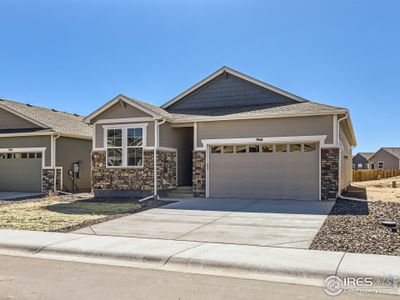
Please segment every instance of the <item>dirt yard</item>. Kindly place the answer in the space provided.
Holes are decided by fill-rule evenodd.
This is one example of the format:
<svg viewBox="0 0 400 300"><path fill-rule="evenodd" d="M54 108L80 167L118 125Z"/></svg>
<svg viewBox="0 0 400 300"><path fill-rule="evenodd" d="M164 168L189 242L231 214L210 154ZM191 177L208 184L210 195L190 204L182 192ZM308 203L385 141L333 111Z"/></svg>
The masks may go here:
<svg viewBox="0 0 400 300"><path fill-rule="evenodd" d="M141 210L146 209L148 205L144 206L133 199L95 199L89 194L84 197L75 195L61 196L49 196L44 198L32 199L20 201L0 201L0 229L13 229L43 231L69 231L111 219Z"/></svg>
<svg viewBox="0 0 400 300"><path fill-rule="evenodd" d="M396 202L400 203L400 176L386 179L360 182L353 182L351 188L347 192L343 193L345 196L364 199L373 200L379 200L383 201ZM397 188L392 188L392 184L393 180L397 182Z"/></svg>

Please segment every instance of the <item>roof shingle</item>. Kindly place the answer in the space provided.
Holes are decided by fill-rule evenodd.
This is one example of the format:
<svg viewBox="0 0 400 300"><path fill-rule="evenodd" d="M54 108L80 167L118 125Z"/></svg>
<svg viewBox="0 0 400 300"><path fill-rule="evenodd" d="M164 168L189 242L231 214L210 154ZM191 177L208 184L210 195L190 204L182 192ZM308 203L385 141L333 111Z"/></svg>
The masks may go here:
<svg viewBox="0 0 400 300"><path fill-rule="evenodd" d="M0 99L0 109L2 105L3 106L43 125L57 133L68 135L86 137L91 137L92 133L91 126L83 123L83 116L78 115L46 108L35 106L14 101L4 99Z"/></svg>

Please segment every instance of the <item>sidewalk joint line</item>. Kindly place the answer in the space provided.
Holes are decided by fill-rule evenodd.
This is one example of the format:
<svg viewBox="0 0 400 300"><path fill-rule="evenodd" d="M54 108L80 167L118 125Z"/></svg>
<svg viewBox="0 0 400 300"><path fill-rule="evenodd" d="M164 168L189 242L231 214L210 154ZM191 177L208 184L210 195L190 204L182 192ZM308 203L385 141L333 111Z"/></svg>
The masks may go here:
<svg viewBox="0 0 400 300"><path fill-rule="evenodd" d="M180 251L169 256L165 262L160 266L160 268L164 267L173 257L179 254L181 254L185 252L186 251L191 250L204 244L206 243L204 242L203 242L188 248Z"/></svg>
<svg viewBox="0 0 400 300"><path fill-rule="evenodd" d="M81 236L83 237L78 237L68 240L61 241L46 245L43 246L34 252L30 254L33 255L34 255L39 253L45 249L45 248L59 244L66 242L72 241L84 238L87 236Z"/></svg>
<svg viewBox="0 0 400 300"><path fill-rule="evenodd" d="M346 255L346 251L345 254L344 252L339 262L337 267L336 268L335 272L335 276L337 276L339 269L340 266L343 260L345 255Z"/></svg>
<svg viewBox="0 0 400 300"><path fill-rule="evenodd" d="M237 211L231 211L209 222L189 231L175 238L175 239L179 239L185 236L186 235L190 234L197 230L202 228L205 226L209 225L222 219L236 212L239 212L244 209L258 201L259 200L255 200L251 202L246 204Z"/></svg>

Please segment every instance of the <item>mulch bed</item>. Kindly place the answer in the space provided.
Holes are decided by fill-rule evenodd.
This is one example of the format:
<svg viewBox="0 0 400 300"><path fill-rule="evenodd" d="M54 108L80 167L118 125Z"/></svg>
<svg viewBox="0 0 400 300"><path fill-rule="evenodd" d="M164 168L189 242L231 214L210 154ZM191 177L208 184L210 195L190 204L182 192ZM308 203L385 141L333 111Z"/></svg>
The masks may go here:
<svg viewBox="0 0 400 300"><path fill-rule="evenodd" d="M95 219L97 220L91 220L84 222L75 225L69 226L52 231L54 232L65 232L63 233L74 231L79 229L108 221L122 217L132 214L159 207L175 202L176 201L164 201L152 199L142 202L140 207L126 213L110 215L103 218ZM84 201L101 202L106 202L110 203L115 202L120 202L122 198L114 198L116 199L110 198L95 198ZM126 201L137 201L127 198Z"/></svg>
<svg viewBox="0 0 400 300"><path fill-rule="evenodd" d="M340 199L338 199L317 235L311 245L309 249L331 251L339 251L355 253L377 254L386 255L400 256L400 203L378 201L374 202L363 202ZM395 232L381 224L382 221L393 221L397 222L398 231Z"/></svg>

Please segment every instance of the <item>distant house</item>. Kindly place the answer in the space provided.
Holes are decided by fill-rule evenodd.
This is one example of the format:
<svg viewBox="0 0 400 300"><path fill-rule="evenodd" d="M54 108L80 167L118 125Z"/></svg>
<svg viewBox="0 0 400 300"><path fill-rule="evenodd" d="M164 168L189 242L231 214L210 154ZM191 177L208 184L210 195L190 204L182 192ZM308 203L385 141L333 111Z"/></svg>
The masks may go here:
<svg viewBox="0 0 400 300"><path fill-rule="evenodd" d="M56 190L71 191L91 191L90 168L91 138L92 128L82 122L83 117L77 115L8 100L0 99L0 192L48 192Z"/></svg>
<svg viewBox="0 0 400 300"><path fill-rule="evenodd" d="M400 167L400 147L383 147L377 151L374 155L370 157L369 162L371 170L372 169L399 169Z"/></svg>
<svg viewBox="0 0 400 300"><path fill-rule="evenodd" d="M359 170L368 169L370 168L369 161L369 159L375 154L372 152L360 152L353 156L352 163L354 171L355 170Z"/></svg>

